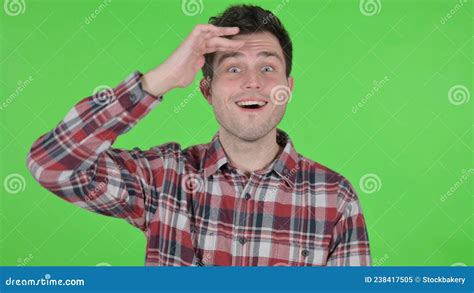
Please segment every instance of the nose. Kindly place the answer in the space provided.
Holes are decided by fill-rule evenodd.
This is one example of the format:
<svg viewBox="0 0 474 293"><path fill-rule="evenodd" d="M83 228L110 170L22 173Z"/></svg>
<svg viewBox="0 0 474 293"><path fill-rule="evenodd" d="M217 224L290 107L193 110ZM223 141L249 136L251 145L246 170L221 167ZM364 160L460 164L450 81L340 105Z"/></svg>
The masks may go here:
<svg viewBox="0 0 474 293"><path fill-rule="evenodd" d="M261 82L261 78L258 73L251 71L246 75L246 78L244 84L245 89L260 89L262 85Z"/></svg>

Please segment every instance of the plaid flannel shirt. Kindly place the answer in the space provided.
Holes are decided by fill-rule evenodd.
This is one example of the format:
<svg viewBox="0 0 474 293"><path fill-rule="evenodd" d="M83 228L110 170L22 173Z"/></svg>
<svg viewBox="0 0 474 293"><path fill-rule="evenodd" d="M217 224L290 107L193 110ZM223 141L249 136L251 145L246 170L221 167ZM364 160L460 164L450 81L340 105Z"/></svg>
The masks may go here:
<svg viewBox="0 0 474 293"><path fill-rule="evenodd" d="M185 149L173 142L142 150L136 148L129 150L110 147L116 138L127 131L164 99L144 92L141 86L141 73L136 72L115 88L84 99L78 103L56 127L36 140L28 154L27 165L34 178L44 187L61 198L78 206L100 214L121 218L143 231L147 239L145 265L192 266L360 266L372 265L366 225L357 195L350 183L341 175L297 153L288 135L281 130L277 130L277 141L284 151L266 168L252 172L248 178L228 161L217 133L210 143L191 146Z"/></svg>

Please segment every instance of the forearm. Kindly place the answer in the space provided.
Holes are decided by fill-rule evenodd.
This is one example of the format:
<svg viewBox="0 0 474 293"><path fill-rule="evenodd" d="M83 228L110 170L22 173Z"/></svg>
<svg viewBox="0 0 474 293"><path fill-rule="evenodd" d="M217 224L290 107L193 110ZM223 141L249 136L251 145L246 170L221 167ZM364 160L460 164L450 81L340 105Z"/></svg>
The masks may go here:
<svg viewBox="0 0 474 293"><path fill-rule="evenodd" d="M95 160L100 153L106 150L111 146L118 136L127 131L148 113L161 99L148 95L139 89L140 75L136 73L111 91L107 97L99 99L97 95L85 98L76 105L56 127L35 141L28 155L28 166L37 180L51 180L56 181L61 179L55 178L54 173L73 170L87 169ZM38 169L51 172L50 176L36 176Z"/></svg>
<svg viewBox="0 0 474 293"><path fill-rule="evenodd" d="M110 147L116 138L128 130L147 114L162 99L146 94L139 88L140 74L135 74L115 88L109 97L99 100L95 97L88 97L79 102L56 127L35 141L27 157L28 168L35 179L45 188L67 201L92 211L106 215L123 218L141 229L145 229L147 221L151 216L145 208L145 198L156 196L157 188L151 184L152 170L141 150L127 151ZM160 169L161 159L156 158L154 164L155 169Z"/></svg>
<svg viewBox="0 0 474 293"><path fill-rule="evenodd" d="M172 89L176 87L174 84L175 78L171 72L171 71L166 68L166 63L155 68L144 74L141 78L141 82L143 90L148 93L154 96L159 97L164 95Z"/></svg>

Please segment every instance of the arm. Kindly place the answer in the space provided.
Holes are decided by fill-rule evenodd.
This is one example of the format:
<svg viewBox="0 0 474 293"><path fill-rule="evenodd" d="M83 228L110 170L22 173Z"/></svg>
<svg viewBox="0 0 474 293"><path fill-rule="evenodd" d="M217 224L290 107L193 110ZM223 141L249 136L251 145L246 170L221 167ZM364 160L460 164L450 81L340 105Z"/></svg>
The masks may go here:
<svg viewBox="0 0 474 293"><path fill-rule="evenodd" d="M140 87L141 74L136 73L108 93L106 98L99 100L95 96L88 97L79 102L55 128L35 141L27 157L28 167L35 179L44 187L65 200L92 211L106 215L123 218L142 230L146 229L146 224L151 216L149 212L159 192L154 186L152 171L162 168L162 159L153 159L153 167L145 154L139 150L129 151L111 148L110 147L119 135L125 133L142 118L157 104L162 101L162 97L158 98L145 93Z"/></svg>
<svg viewBox="0 0 474 293"><path fill-rule="evenodd" d="M116 149L111 147L118 136L128 131L162 101L162 96L168 91L177 87L184 87L192 83L197 73L204 64L204 54L218 51L235 50L243 45L242 41L227 39L221 36L238 34L238 28L218 27L211 25L197 25L191 33L164 63L144 75L136 73L112 90L86 98L79 102L55 128L35 141L27 157L27 165L34 178L44 187L67 201L97 213L122 218L144 231L154 214L163 179L163 167L169 159L169 154L163 154L159 147L147 152Z"/></svg>
<svg viewBox="0 0 474 293"><path fill-rule="evenodd" d="M333 237L327 262L327 266L371 266L371 259L368 235L365 221L357 195L350 183L346 179L342 179L339 184L339 197L338 202L341 201L340 211L340 217L335 226L333 232Z"/></svg>

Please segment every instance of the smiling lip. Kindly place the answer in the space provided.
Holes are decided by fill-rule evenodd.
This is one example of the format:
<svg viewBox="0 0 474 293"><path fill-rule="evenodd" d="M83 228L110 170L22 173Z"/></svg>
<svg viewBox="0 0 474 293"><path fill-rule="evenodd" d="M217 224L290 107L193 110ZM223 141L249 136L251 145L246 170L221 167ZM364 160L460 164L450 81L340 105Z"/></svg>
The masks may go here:
<svg viewBox="0 0 474 293"><path fill-rule="evenodd" d="M241 99L235 102L235 104L240 110L248 112L256 112L260 111L264 109L268 103L268 100L263 99L259 98L244 98L246 99ZM255 108L251 108L240 106L237 104L240 102L249 102L251 101L258 102L262 102L265 104L263 105Z"/></svg>

